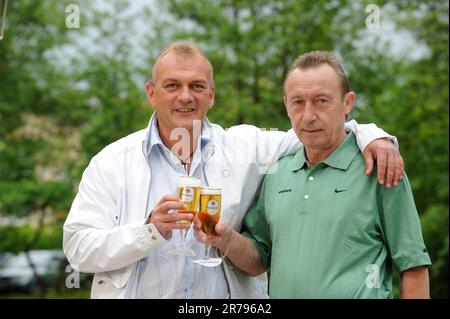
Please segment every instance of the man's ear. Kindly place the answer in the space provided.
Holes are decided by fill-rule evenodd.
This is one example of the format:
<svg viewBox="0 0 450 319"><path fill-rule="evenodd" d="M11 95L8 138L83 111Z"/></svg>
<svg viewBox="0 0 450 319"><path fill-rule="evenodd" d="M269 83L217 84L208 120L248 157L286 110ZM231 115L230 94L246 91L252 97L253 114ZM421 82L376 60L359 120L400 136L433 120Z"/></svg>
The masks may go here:
<svg viewBox="0 0 450 319"><path fill-rule="evenodd" d="M211 87L209 91L209 109L210 109L214 106L215 100L215 91L214 87Z"/></svg>
<svg viewBox="0 0 450 319"><path fill-rule="evenodd" d="M344 100L344 111L346 118L350 113L354 105L356 97L356 94L352 91L351 91L346 94Z"/></svg>
<svg viewBox="0 0 450 319"><path fill-rule="evenodd" d="M289 113L288 108L286 95L283 95L283 100L286 112L287 112L287 113L289 117Z"/></svg>
<svg viewBox="0 0 450 319"><path fill-rule="evenodd" d="M154 99L154 87L150 80L146 82L146 92L147 98L151 105L154 106L156 105L156 103Z"/></svg>

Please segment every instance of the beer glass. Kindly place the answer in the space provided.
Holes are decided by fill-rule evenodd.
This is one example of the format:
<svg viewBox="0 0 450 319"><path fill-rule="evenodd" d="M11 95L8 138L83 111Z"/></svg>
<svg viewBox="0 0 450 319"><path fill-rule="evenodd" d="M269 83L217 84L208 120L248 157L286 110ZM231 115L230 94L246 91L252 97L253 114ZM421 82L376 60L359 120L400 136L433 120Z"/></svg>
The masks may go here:
<svg viewBox="0 0 450 319"><path fill-rule="evenodd" d="M219 220L221 214L221 210L222 192L220 188L207 187L203 187L200 191L200 209L197 216L201 223L202 230L206 233L209 238L215 234L215 227ZM222 262L222 258L210 258L209 256L211 244L207 243L205 246L205 255L203 259L194 260L194 262L203 266L212 267L218 266Z"/></svg>
<svg viewBox="0 0 450 319"><path fill-rule="evenodd" d="M200 194L200 190L201 180L197 178L188 176L181 176L179 181L178 188L178 199L179 197L188 208L184 210L178 210L177 213L191 213L195 215L197 213L198 209ZM182 255L187 256L194 256L196 255L194 251L186 246L186 236L189 230L180 229L180 245L174 249L170 250L168 254ZM182 220L180 223L188 223L190 222Z"/></svg>

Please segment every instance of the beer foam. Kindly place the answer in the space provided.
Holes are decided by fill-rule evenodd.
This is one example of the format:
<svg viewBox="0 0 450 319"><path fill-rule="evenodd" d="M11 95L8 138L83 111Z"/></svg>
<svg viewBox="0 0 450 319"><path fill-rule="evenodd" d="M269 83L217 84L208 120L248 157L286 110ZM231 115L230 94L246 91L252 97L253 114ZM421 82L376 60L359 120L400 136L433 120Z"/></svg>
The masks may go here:
<svg viewBox="0 0 450 319"><path fill-rule="evenodd" d="M200 187L201 185L201 180L197 178L188 176L181 176L179 179L178 187Z"/></svg>
<svg viewBox="0 0 450 319"><path fill-rule="evenodd" d="M213 187L202 187L200 190L200 194L203 195L221 195L222 193L222 192L221 188Z"/></svg>

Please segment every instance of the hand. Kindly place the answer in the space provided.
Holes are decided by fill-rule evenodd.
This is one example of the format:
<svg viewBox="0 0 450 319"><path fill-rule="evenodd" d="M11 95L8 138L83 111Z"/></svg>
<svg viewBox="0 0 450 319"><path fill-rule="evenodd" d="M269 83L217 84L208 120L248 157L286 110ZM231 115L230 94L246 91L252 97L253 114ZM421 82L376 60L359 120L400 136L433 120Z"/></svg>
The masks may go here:
<svg viewBox="0 0 450 319"><path fill-rule="evenodd" d="M192 220L194 216L190 213L169 213L169 209L170 210L186 209L186 205L176 196L172 195L167 195L162 197L156 205L153 210L150 217L149 223L153 223L159 232L166 240L170 239L172 234L172 230L177 229L186 229L190 227ZM178 223L182 220L189 221L189 223Z"/></svg>
<svg viewBox="0 0 450 319"><path fill-rule="evenodd" d="M216 235L209 236L202 230L201 225L201 221L196 217L194 220L194 234L197 240L201 242L206 244L210 244L215 247L219 248L220 250L225 251L227 247L229 241L232 234L233 229L224 223L219 221L216 225L215 228Z"/></svg>
<svg viewBox="0 0 450 319"><path fill-rule="evenodd" d="M369 144L364 150L363 154L365 159L366 169L365 175L369 176L373 172L374 160L377 160L377 177L380 184L386 183L386 187L390 188L392 184L396 187L399 180L403 178L404 168L403 160L397 148L390 142L383 139L376 139Z"/></svg>

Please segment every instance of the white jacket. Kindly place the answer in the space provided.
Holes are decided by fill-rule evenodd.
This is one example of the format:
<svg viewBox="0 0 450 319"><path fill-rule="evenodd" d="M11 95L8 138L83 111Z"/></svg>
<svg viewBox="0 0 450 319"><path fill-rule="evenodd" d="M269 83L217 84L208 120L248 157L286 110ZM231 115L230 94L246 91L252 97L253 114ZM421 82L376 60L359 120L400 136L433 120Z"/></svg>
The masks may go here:
<svg viewBox="0 0 450 319"><path fill-rule="evenodd" d="M148 198L151 175L146 149L149 126L107 146L93 158L83 174L78 193L73 203L64 227L63 249L66 256L75 271L95 273L91 293L91 298L134 298L131 288L136 277L139 262L155 249L167 242L159 233L153 224L143 225L153 207L148 207ZM251 203L268 168L280 157L296 152L299 148L300 144L294 132L262 131L256 127L247 125L234 126L226 131L218 125L212 124L212 139L203 149L202 157L205 162L204 170L208 184L223 187L222 215L221 219L239 232L245 214ZM255 278L248 277L228 263L224 263L224 269L230 291L230 298L267 298L267 282L265 275ZM374 139L389 136L373 124L365 125L364 129L353 120L345 125L355 132L359 145L362 149Z"/></svg>

